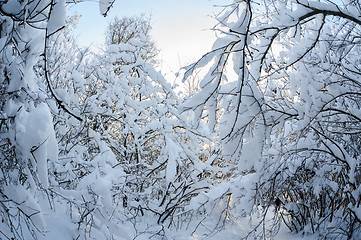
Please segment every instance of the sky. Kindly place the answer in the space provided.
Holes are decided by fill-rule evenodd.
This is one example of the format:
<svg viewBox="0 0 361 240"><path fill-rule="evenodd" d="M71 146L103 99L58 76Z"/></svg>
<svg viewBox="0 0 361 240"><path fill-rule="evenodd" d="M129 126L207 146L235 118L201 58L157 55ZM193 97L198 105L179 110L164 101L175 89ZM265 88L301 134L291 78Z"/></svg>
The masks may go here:
<svg viewBox="0 0 361 240"><path fill-rule="evenodd" d="M126 16L138 16L142 14L151 15L152 31L152 37L160 51L159 57L161 61L160 67L164 74L172 75L178 71L181 66L188 65L202 56L202 55L211 50L213 42L215 41L215 34L210 29L217 22L211 17L221 9L213 5L225 4L230 1L222 0L120 0L116 0L107 17L100 15L98 1L89 1L67 6L69 15L76 13L82 15L75 33L81 46L87 46L91 45L93 50L99 49L99 46L104 43L104 34L106 27L110 20L116 16L119 18Z"/></svg>

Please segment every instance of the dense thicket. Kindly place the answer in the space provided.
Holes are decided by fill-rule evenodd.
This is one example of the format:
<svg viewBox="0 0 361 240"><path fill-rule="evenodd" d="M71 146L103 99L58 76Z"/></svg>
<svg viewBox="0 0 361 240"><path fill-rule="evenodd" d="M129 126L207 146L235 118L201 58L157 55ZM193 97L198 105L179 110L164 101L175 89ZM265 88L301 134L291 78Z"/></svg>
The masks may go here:
<svg viewBox="0 0 361 240"><path fill-rule="evenodd" d="M219 22L215 29L219 37L211 51L185 69L184 80L189 82L195 72L203 79L183 100L173 92L173 88L153 66L157 51L149 35L149 21L140 17L116 19L109 25L104 53L96 54L78 47L71 33L76 18L66 19L65 1L44 0L26 1L9 0L0 2L0 99L0 218L0 239L126 239L229 238L278 238L279 229L316 238L339 239L355 239L361 236L360 187L361 67L361 7L359 1L232 1L216 16ZM101 14L106 15L113 1L100 1Z"/></svg>

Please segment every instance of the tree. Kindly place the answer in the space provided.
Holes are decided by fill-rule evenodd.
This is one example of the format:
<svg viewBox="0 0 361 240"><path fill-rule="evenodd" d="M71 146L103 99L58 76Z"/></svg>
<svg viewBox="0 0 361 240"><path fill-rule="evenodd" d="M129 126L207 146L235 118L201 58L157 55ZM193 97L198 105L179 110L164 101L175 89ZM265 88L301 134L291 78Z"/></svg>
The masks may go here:
<svg viewBox="0 0 361 240"><path fill-rule="evenodd" d="M156 57L159 52L155 45L155 42L151 38L150 34L151 28L150 19L145 18L142 14L142 16L126 17L119 19L116 16L109 24L106 31L106 45L117 44L130 44L137 47L141 54L142 59L148 62Z"/></svg>
<svg viewBox="0 0 361 240"><path fill-rule="evenodd" d="M67 199L53 191L54 183L51 176L55 172L49 172L50 166L58 163L58 145L54 126L53 117L59 109L68 117L82 122L82 118L73 111L54 88L53 83L58 81L49 70L49 64L52 60L52 55L50 43L53 39L65 26L65 1L35 1L25 2L16 0L0 2L0 54L1 94L0 109L1 119L0 136L1 148L0 163L2 172L0 176L0 212L3 223L0 228L1 238L10 239L30 239L47 238L48 234L55 234L48 231L52 226L46 227L46 223L52 215L59 214L57 210ZM64 227L66 221L72 222L65 217L58 223L58 227Z"/></svg>
<svg viewBox="0 0 361 240"><path fill-rule="evenodd" d="M40 90L42 87L33 70L34 65L45 56L46 39L62 27L64 19L61 13L65 10L65 5L63 1L35 1L23 3L12 1L0 3L1 40L0 47L1 100L0 104L1 118L1 150L0 163L2 171L0 183L1 201L0 211L3 223L1 229L2 237L9 238L24 239L37 236L35 232L45 230L44 216L41 207L37 201L36 193L38 189L45 189L49 188L47 162L57 161L57 145L53 125L51 111L48 106L45 97Z"/></svg>
<svg viewBox="0 0 361 240"><path fill-rule="evenodd" d="M190 128L186 117L180 116L176 108L179 100L161 74L155 71L151 65L142 59L141 44L137 42L114 44L108 45L104 54L87 58L86 51L78 49L69 32L69 24L58 35L51 39L51 47L48 62L48 70L51 74L50 81L56 93L66 100L66 105L71 107L73 113L80 116L83 121L77 121L66 112L60 109L55 115L57 139L59 140L59 161L50 165L53 185L51 191L56 200L69 208L71 218L77 222L77 236L109 239L117 237L127 223L134 224L134 234L138 235L143 227L139 222L142 215L149 215L157 221L146 223L157 229L157 224L167 226L181 223L182 212L192 197L197 195L206 186L198 184L199 180L195 174L198 154L196 149L200 148L199 133ZM144 234L154 235L147 229ZM106 223L110 226L106 228L100 223ZM165 236L162 231L156 235ZM125 222L121 225L116 223Z"/></svg>
<svg viewBox="0 0 361 240"><path fill-rule="evenodd" d="M175 225L179 222L185 207L193 196L197 195L205 187L199 185L199 180L194 173L199 160L198 148L200 148L199 132L190 127L189 120L184 116L179 115L177 108L178 100L171 87L159 72L155 71L153 67L142 58L142 54L139 50L138 45L126 44L122 43L110 45L100 60L101 65L94 73L94 77L105 86L97 99L105 99L101 106L109 106L111 110L117 117L109 123L108 131L119 143L119 148L123 150L120 155L120 163L124 168L126 179L124 185L120 187L117 195L121 196L128 211L128 216L136 223L141 214L150 214L157 218L158 225Z"/></svg>
<svg viewBox="0 0 361 240"><path fill-rule="evenodd" d="M215 140L223 143L222 152L223 156L237 166L239 171L230 181L239 183L226 189L223 183L219 188L224 189L220 199L231 197L235 203L231 205L225 205L225 209L231 209L236 216L247 215L255 218L255 213L262 213L258 221L253 222L252 231L244 237L270 237L276 234L281 219L291 231L317 235L326 238L356 238L360 236L359 227L361 222L359 216L358 206L360 202L359 159L359 129L360 119L357 114L360 108L359 90L360 60L360 4L356 1L337 2L333 1L238 1L228 6L218 17L219 21L218 30L223 37L216 41L212 51L203 56L199 61L189 66L185 75L185 79L197 69L211 64L208 73L200 83L201 91L180 107L182 111L193 110L202 120L202 115L209 119L208 124L211 129L215 128L219 137ZM233 65L234 75L224 71ZM276 209L271 222L269 217L271 209ZM237 80L229 81L235 76Z"/></svg>

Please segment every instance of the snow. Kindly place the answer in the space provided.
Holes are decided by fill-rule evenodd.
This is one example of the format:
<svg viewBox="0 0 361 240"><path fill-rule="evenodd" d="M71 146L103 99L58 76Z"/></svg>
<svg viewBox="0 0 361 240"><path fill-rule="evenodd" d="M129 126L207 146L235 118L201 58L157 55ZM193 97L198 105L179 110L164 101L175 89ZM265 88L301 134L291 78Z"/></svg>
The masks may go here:
<svg viewBox="0 0 361 240"><path fill-rule="evenodd" d="M118 44L112 44L108 46L108 51L111 52L116 53L124 51L133 52L134 52L138 49L133 45L125 43L120 43Z"/></svg>
<svg viewBox="0 0 361 240"><path fill-rule="evenodd" d="M34 164L33 166L38 176L40 182L44 188L48 188L49 185L48 180L48 161L57 162L57 156L58 148L53 125L52 116L47 105L42 103L37 106L30 106L30 110L23 109L19 112L16 118L16 139L21 151L24 160L31 159Z"/></svg>
<svg viewBox="0 0 361 240"><path fill-rule="evenodd" d="M65 6L65 0L57 0L55 1L51 11L49 20L47 24L47 34L50 35L57 31L59 29L64 26L65 22L66 15Z"/></svg>
<svg viewBox="0 0 361 240"><path fill-rule="evenodd" d="M109 9L112 5L114 1L112 0L99 0L99 8L100 14L106 16L107 13Z"/></svg>
<svg viewBox="0 0 361 240"><path fill-rule="evenodd" d="M20 2L16 0L9 0L11 1L6 1L2 6L2 10L7 13L12 14L16 14L18 11L18 9L21 9L22 5L21 7L21 2Z"/></svg>
<svg viewBox="0 0 361 240"><path fill-rule="evenodd" d="M47 228L46 223L44 219L41 206L39 205L37 201L24 186L20 185L15 185L11 186L4 186L3 190L5 195L9 199L10 199L15 202L17 206L25 215L30 216L30 218L32 222L36 227L42 231L43 231ZM17 210L15 207L14 209L10 209L11 213L12 214L16 214Z"/></svg>

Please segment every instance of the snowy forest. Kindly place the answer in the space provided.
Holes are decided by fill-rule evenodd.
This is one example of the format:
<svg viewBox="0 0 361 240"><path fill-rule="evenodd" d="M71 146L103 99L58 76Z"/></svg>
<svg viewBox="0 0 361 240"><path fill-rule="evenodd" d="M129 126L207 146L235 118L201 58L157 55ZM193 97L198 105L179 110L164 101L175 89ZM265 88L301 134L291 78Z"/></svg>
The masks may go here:
<svg viewBox="0 0 361 240"><path fill-rule="evenodd" d="M72 33L77 17L67 17L66 8L74 1L58 0L0 0L0 166L0 240L48 240L231 239L361 239L361 3L356 0L234 0L223 6L215 16L217 23L213 29L217 37L211 50L195 62L179 70L182 84L174 85L156 68L158 51L149 33L151 26L149 20L139 17L114 19L106 31L106 49L100 53L93 53L86 48L79 47ZM114 3L110 0L99 0L99 14L106 16Z"/></svg>

